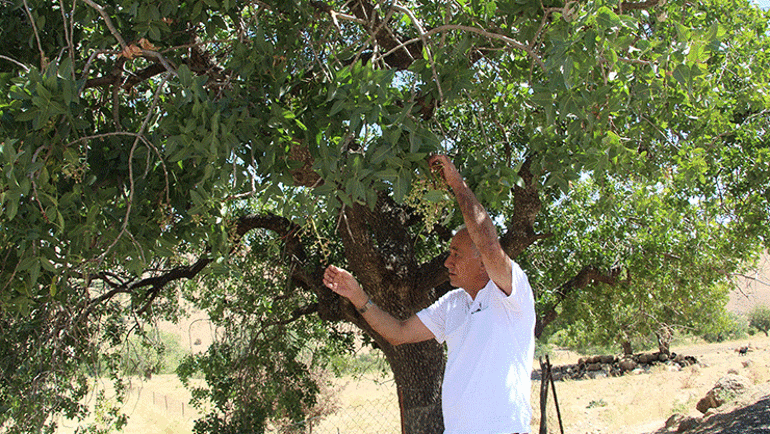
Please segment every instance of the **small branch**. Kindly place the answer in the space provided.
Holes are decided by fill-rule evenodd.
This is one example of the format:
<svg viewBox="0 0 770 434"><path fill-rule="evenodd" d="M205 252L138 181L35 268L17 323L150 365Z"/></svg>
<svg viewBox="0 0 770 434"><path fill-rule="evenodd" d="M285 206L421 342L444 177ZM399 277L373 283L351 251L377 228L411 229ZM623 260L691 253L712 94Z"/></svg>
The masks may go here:
<svg viewBox="0 0 770 434"><path fill-rule="evenodd" d="M627 10L636 10L649 9L658 6L660 0L648 0L650 1L638 2L622 2L620 5L620 11Z"/></svg>
<svg viewBox="0 0 770 434"><path fill-rule="evenodd" d="M70 67L73 81L75 78L75 50L73 41L72 37L72 33L74 25L74 17L70 22L69 26L66 17L65 7L63 0L59 0L59 4L62 20L64 31L65 40L67 43L67 48L69 53L70 63ZM73 1L73 9L69 16L74 16L74 10L76 2Z"/></svg>
<svg viewBox="0 0 770 434"><path fill-rule="evenodd" d="M339 24L338 19L355 22L359 24L366 25L368 24L367 21L354 16L342 13L336 11L329 5L319 1L310 1L310 5L317 9L330 15L335 26L339 31L340 27Z"/></svg>
<svg viewBox="0 0 770 434"><path fill-rule="evenodd" d="M770 282L764 280L753 276L747 275L743 273L729 273L728 275L731 277L739 277L743 278L747 280L750 280L762 285L770 287Z"/></svg>
<svg viewBox="0 0 770 434"><path fill-rule="evenodd" d="M636 64L653 67L653 63L652 62L639 59L632 59L618 56L618 60L622 62L632 64ZM601 60L606 62L606 59L602 58Z"/></svg>
<svg viewBox="0 0 770 434"><path fill-rule="evenodd" d="M420 23L414 15L409 9L394 3L393 8L407 15L417 30L424 47L428 55L434 80L436 83L439 94L439 103L444 100L443 92L437 73L435 66L435 62L427 41L427 36Z"/></svg>
<svg viewBox="0 0 770 434"><path fill-rule="evenodd" d="M452 24L440 26L425 32L424 37L430 36L435 34L453 30L460 30L478 34L487 38L500 40L513 47L521 50L525 52L539 65L541 69L545 70L545 65L533 49L508 36L469 26ZM401 43L380 57L385 57L402 48L410 44L421 41L422 37L408 40Z"/></svg>
<svg viewBox="0 0 770 434"><path fill-rule="evenodd" d="M550 15L555 12L560 12L564 14L566 9L568 11L570 6L572 2L568 0L565 4L564 8L546 8L544 5L542 0L540 0L540 7L544 11L542 20L540 25L527 47L531 50L534 50L535 46L540 39L543 30L548 23L550 19Z"/></svg>
<svg viewBox="0 0 770 434"><path fill-rule="evenodd" d="M111 20L109 16L103 8L103 7L96 3L92 0L82 0L87 4L93 8L97 10L104 20L106 25L112 34L118 42L122 49L126 49L127 45L125 41L120 34L116 29Z"/></svg>
<svg viewBox="0 0 770 434"><path fill-rule="evenodd" d="M27 0L23 0L23 4L26 12L30 20L37 43L40 54L41 70L45 69L46 59L45 52L43 51L42 44L40 39L38 30L34 18L31 13L31 11L28 5Z"/></svg>
<svg viewBox="0 0 770 434"><path fill-rule="evenodd" d="M318 310L318 303L313 303L306 306L298 308L294 310L289 318L282 320L269 323L270 326L281 325L287 325L309 314L316 313Z"/></svg>
<svg viewBox="0 0 770 434"><path fill-rule="evenodd" d="M120 52L113 50L95 50L89 57L83 69L83 73L81 77L84 82L80 89L78 94L82 93L83 89L92 87L96 87L114 83L116 78L120 76L115 73L116 69L120 70L125 60L123 57L119 58L112 72L108 75L92 79L86 80L90 66L94 59L100 54L119 54Z"/></svg>
<svg viewBox="0 0 770 434"><path fill-rule="evenodd" d="M16 60L6 56L0 54L0 59L3 59L11 62L22 68L25 72L29 72L30 68Z"/></svg>
<svg viewBox="0 0 770 434"><path fill-rule="evenodd" d="M557 318L556 308L569 294L579 289L583 289L592 284L598 282L614 286L617 282L617 278L620 274L620 268L612 268L608 273L604 273L594 266L585 266L574 277L555 289L557 300L550 306L537 318L536 325L535 336L539 337L547 325Z"/></svg>
<svg viewBox="0 0 770 434"><path fill-rule="evenodd" d="M300 227L289 220L282 217L270 214L264 215L248 215L239 219L236 225L236 238L235 243L238 243L245 234L250 231L258 228L267 229L277 233L280 237L285 238L299 231Z"/></svg>
<svg viewBox="0 0 770 434"><path fill-rule="evenodd" d="M135 190L134 188L133 159L134 153L141 139L149 121L158 102L161 91L168 79L167 75L158 86L151 105L136 137L129 153L128 163L129 175L129 196L127 202L125 217L121 230L113 242L100 256L98 260L100 262L104 259L111 249L117 244L120 239L127 231L129 219L133 204Z"/></svg>
<svg viewBox="0 0 770 434"><path fill-rule="evenodd" d="M171 73L175 76L177 76L176 66L174 65L158 52L149 50L142 50L142 56L151 60L157 61L161 63L165 68L165 69Z"/></svg>

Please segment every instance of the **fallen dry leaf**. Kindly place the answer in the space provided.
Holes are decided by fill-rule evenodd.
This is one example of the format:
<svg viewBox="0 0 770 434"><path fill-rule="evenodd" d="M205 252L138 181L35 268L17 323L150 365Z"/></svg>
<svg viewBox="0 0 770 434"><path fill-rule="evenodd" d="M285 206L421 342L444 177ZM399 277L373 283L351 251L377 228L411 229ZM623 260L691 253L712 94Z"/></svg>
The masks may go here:
<svg viewBox="0 0 770 434"><path fill-rule="evenodd" d="M139 42L139 43L143 50L157 51L157 47L156 47L146 39L142 38Z"/></svg>
<svg viewBox="0 0 770 434"><path fill-rule="evenodd" d="M134 44L129 44L128 46L124 48L120 55L120 56L124 57L128 59L132 59L136 57L141 56L142 52L142 48L141 48Z"/></svg>

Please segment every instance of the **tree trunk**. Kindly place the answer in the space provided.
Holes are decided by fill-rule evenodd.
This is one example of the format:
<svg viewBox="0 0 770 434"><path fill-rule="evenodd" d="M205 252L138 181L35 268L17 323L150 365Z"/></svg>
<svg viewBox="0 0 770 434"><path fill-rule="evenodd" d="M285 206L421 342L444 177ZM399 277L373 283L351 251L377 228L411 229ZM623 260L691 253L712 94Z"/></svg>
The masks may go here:
<svg viewBox="0 0 770 434"><path fill-rule="evenodd" d="M669 326L663 323L656 332L656 336L658 341L660 353L668 355L670 354L670 344L673 338L673 329Z"/></svg>
<svg viewBox="0 0 770 434"><path fill-rule="evenodd" d="M621 343L624 355L629 355L633 354L633 349L631 344L630 341L626 340Z"/></svg>
<svg viewBox="0 0 770 434"><path fill-rule="evenodd" d="M387 359L393 372L396 383L401 414L402 434L438 434L444 431L441 401L441 387L445 362L443 346L434 340L424 342L415 344L407 344L389 348L384 351Z"/></svg>

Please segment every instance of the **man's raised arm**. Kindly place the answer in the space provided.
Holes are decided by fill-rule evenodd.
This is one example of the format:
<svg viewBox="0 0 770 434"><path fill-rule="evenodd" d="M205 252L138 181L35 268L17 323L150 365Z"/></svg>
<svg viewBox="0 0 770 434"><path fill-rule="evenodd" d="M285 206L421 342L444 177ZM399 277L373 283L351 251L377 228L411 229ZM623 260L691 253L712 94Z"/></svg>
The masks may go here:
<svg viewBox="0 0 770 434"><path fill-rule="evenodd" d="M440 168L443 176L455 196L464 219L465 224L471 239L481 255L482 261L491 280L506 294L510 296L512 289L512 273L510 260L500 244L496 230L492 221L485 209L468 186L457 169L447 156L443 155L430 156L429 162L431 169Z"/></svg>

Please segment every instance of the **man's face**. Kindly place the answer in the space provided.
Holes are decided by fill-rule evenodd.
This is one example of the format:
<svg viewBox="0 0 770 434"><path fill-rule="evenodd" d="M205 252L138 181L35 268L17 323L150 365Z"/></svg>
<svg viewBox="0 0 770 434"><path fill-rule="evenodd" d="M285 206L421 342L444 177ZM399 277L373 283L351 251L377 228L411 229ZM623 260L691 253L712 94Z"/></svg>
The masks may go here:
<svg viewBox="0 0 770 434"><path fill-rule="evenodd" d="M489 279L481 259L473 245L467 230L461 230L454 237L450 245L450 251L449 256L444 264L449 272L450 284L454 287L460 287L470 291L477 291L484 287Z"/></svg>

